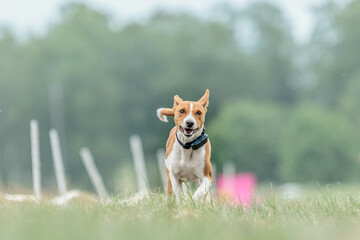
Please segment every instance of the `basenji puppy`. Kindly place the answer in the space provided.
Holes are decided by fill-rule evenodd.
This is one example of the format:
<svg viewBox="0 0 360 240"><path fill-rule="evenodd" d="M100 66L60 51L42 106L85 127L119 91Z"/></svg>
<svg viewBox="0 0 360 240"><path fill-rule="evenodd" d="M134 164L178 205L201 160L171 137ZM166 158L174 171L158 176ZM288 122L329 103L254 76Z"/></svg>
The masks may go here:
<svg viewBox="0 0 360 240"><path fill-rule="evenodd" d="M167 193L170 194L174 193L178 201L186 189L182 189L182 182L195 182L199 186L192 197L195 200L207 197L212 183L212 166L210 161L211 153L211 147L204 126L207 109L209 102L209 90L206 90L204 96L198 101L184 101L177 95L174 96L174 103L172 108L161 108L157 110L157 115L160 120L168 123L167 116L174 116L175 127L171 130L166 144L165 165L167 176Z"/></svg>

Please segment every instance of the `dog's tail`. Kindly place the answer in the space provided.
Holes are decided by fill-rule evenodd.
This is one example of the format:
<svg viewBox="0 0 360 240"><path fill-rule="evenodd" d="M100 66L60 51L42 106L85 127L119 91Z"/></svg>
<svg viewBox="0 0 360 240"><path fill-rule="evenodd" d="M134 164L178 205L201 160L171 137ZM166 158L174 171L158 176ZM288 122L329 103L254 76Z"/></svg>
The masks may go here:
<svg viewBox="0 0 360 240"><path fill-rule="evenodd" d="M166 115L167 116L174 116L175 114L173 109L169 108L161 108L157 109L157 115L160 120L164 122L168 122Z"/></svg>

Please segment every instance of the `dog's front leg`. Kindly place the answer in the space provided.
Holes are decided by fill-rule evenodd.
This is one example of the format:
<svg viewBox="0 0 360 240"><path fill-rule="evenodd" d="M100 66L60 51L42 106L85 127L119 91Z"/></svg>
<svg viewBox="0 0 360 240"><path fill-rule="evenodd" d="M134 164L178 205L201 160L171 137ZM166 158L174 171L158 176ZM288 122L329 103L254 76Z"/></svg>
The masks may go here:
<svg viewBox="0 0 360 240"><path fill-rule="evenodd" d="M206 197L209 192L211 185L211 180L207 177L203 177L199 182L199 186L195 193L194 192L193 199L196 200Z"/></svg>
<svg viewBox="0 0 360 240"><path fill-rule="evenodd" d="M175 178L171 172L170 171L169 175L172 187L173 193L174 193L177 200L180 200L180 198L182 191L182 185L181 181Z"/></svg>

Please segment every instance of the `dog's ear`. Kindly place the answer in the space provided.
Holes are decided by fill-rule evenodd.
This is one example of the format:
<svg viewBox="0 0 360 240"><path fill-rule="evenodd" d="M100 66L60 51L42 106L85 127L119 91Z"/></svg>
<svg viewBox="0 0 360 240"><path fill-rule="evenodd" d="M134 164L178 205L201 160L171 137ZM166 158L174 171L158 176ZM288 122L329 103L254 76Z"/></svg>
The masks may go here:
<svg viewBox="0 0 360 240"><path fill-rule="evenodd" d="M164 122L168 122L166 115L167 116L174 116L175 114L173 109L167 108L161 108L157 109L157 115L160 120Z"/></svg>
<svg viewBox="0 0 360 240"><path fill-rule="evenodd" d="M209 91L210 90L206 89L205 93L198 102L199 103L205 108L207 108L207 107L209 103Z"/></svg>
<svg viewBox="0 0 360 240"><path fill-rule="evenodd" d="M177 95L175 95L174 98L174 102L173 109L175 109L182 101L183 103L183 99L182 99Z"/></svg>

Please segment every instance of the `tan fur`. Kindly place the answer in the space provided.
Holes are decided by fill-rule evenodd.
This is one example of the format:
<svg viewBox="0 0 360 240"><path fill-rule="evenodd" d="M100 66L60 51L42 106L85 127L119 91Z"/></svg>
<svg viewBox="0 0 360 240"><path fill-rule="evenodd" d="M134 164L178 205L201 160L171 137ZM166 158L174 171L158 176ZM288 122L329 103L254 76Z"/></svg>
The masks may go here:
<svg viewBox="0 0 360 240"><path fill-rule="evenodd" d="M176 127L174 127L170 132L169 137L166 144L166 148L165 159L169 156L170 153L176 140L175 134L176 132ZM172 188L170 179L169 175L169 171L165 166L167 177L167 193L170 194L172 193Z"/></svg>
<svg viewBox="0 0 360 240"><path fill-rule="evenodd" d="M166 152L165 157L166 159L169 155L171 151L176 140L176 136L175 136L177 129L177 127L173 127L169 134L169 137L166 144Z"/></svg>
<svg viewBox="0 0 360 240"><path fill-rule="evenodd" d="M190 105L192 102L193 106L192 115L193 115L198 125L198 126L202 126L204 124L205 120L205 115L207 111L199 102L198 102L182 101L184 102L180 102L174 110L175 113L174 118L174 119L177 129L177 131L180 125L183 121L185 117L189 114L190 109ZM178 112L181 110L183 110L186 112L182 113ZM199 114L196 113L201 112L201 114Z"/></svg>
<svg viewBox="0 0 360 240"><path fill-rule="evenodd" d="M172 187L169 175L169 170L165 167L166 172L167 176L167 192L169 195L172 194Z"/></svg>
<svg viewBox="0 0 360 240"><path fill-rule="evenodd" d="M213 177L213 173L212 166L210 161L211 157L211 146L210 141L208 141L205 146L206 147L205 158L205 163L204 174L207 178L211 179L210 180L212 184Z"/></svg>
<svg viewBox="0 0 360 240"><path fill-rule="evenodd" d="M165 108L161 110L161 114L167 116L174 116L174 113L173 109L167 108Z"/></svg>

